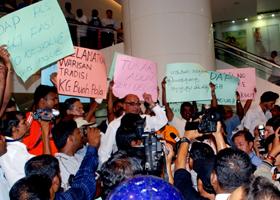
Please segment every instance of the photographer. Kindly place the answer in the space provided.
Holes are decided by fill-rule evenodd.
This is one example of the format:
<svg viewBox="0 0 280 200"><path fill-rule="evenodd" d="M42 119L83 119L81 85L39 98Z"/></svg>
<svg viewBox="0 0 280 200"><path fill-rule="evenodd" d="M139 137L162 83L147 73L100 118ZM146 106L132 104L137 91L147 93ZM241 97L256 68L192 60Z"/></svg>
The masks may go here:
<svg viewBox="0 0 280 200"><path fill-rule="evenodd" d="M270 135L265 141L266 147L268 149L268 153L267 155L260 166L259 166L255 172L256 177L257 176L263 176L267 178L271 181L280 189L280 117L270 118L271 121L270 124L273 128L274 134Z"/></svg>
<svg viewBox="0 0 280 200"><path fill-rule="evenodd" d="M54 87L43 85L39 85L36 89L34 93L34 111L36 112L31 112L27 113L27 118L26 116L27 121L30 125L30 135L23 139L23 143L26 145L29 152L34 155L49 154L54 154L57 150L52 139L52 134L51 136L50 130L53 125L53 115L50 110L58 107L58 96L56 88ZM34 119L35 115L39 119Z"/></svg>

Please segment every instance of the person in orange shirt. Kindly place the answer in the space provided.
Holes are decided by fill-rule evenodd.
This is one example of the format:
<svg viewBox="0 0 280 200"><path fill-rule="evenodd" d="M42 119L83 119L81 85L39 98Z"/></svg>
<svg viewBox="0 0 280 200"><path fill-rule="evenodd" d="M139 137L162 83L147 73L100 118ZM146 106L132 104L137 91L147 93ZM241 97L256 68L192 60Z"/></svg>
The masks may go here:
<svg viewBox="0 0 280 200"><path fill-rule="evenodd" d="M39 114L39 119L34 119L34 113L32 112L27 113L26 121L30 123L30 135L23 139L23 143L26 145L29 152L34 155L49 154L53 155L58 151L53 141L51 133L51 129L53 125L53 120L47 121L40 116L46 114L44 111ZM34 94L34 98L33 107L35 112L38 112L38 109L43 110L49 110L54 109L58 107L58 96L56 88L51 86L43 85L39 85L36 89Z"/></svg>

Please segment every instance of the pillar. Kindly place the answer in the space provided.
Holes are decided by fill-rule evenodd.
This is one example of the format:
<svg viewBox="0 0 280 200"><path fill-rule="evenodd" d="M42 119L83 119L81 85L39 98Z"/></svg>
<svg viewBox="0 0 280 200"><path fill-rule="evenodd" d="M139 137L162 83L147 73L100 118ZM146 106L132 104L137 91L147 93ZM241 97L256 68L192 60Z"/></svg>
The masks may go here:
<svg viewBox="0 0 280 200"><path fill-rule="evenodd" d="M211 0L122 0L123 12L125 54L152 60L158 63L158 75L159 83L165 75L165 70L166 64L176 62L193 62L201 64L204 67L209 70L215 70L214 63L214 53L212 27L211 4L210 5Z"/></svg>

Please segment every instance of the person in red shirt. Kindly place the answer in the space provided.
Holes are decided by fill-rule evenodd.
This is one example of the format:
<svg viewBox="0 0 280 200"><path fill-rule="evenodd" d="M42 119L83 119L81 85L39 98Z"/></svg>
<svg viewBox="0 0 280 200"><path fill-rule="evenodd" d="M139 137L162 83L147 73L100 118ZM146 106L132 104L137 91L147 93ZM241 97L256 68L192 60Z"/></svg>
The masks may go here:
<svg viewBox="0 0 280 200"><path fill-rule="evenodd" d="M26 145L29 152L34 155L49 154L54 155L57 151L56 147L53 141L51 133L51 129L53 125L53 121L47 121L43 119L34 119L34 112L29 112L26 119L30 124L30 135L24 138L23 143ZM34 103L33 107L35 112L39 109L43 110L48 109L50 110L58 107L58 96L56 88L54 87L43 85L39 85L36 89L34 95ZM45 114L43 112L41 115Z"/></svg>

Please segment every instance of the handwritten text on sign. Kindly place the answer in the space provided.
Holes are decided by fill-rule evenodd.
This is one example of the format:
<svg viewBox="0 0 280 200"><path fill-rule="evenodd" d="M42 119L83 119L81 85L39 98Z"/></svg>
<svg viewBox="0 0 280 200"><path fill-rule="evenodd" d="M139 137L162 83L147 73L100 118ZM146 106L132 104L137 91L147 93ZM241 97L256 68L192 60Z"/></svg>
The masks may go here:
<svg viewBox="0 0 280 200"><path fill-rule="evenodd" d="M11 55L13 66L17 74L25 81L33 74L41 68L50 64L64 57L74 53L74 49L72 43L67 23L66 23L65 18L56 0L49 0L47 1L41 1L30 6L24 8L5 16L0 19L0 44L6 44Z"/></svg>
<svg viewBox="0 0 280 200"><path fill-rule="evenodd" d="M75 54L67 57L57 62L58 68L58 92L61 94L89 97L106 99L106 68L105 64L104 57L99 51L78 47L75 47Z"/></svg>
<svg viewBox="0 0 280 200"><path fill-rule="evenodd" d="M255 94L256 82L255 68L240 68L238 69L232 69L216 70L219 71L219 72L229 74L236 77L240 79L239 84L237 90L239 92L241 100L253 99Z"/></svg>
<svg viewBox="0 0 280 200"><path fill-rule="evenodd" d="M116 63L114 75L114 81L113 92L116 97L122 98L129 94L134 94L138 96L143 101L143 93L147 93L152 95L152 98L155 102L157 99L157 66L154 62L147 60L139 58L129 56L121 54L117 54Z"/></svg>
<svg viewBox="0 0 280 200"><path fill-rule="evenodd" d="M210 79L210 80L214 85L215 83L215 89L216 95L218 102L219 105L236 105L236 92L239 81L239 79L235 77L228 74L221 73L213 71L209 71Z"/></svg>
<svg viewBox="0 0 280 200"><path fill-rule="evenodd" d="M166 69L167 83L166 88L167 102L179 102L190 101L203 100L207 100L211 99L210 89L209 86L210 80L208 72L204 69L199 64L191 63L175 63L171 64L168 64Z"/></svg>

